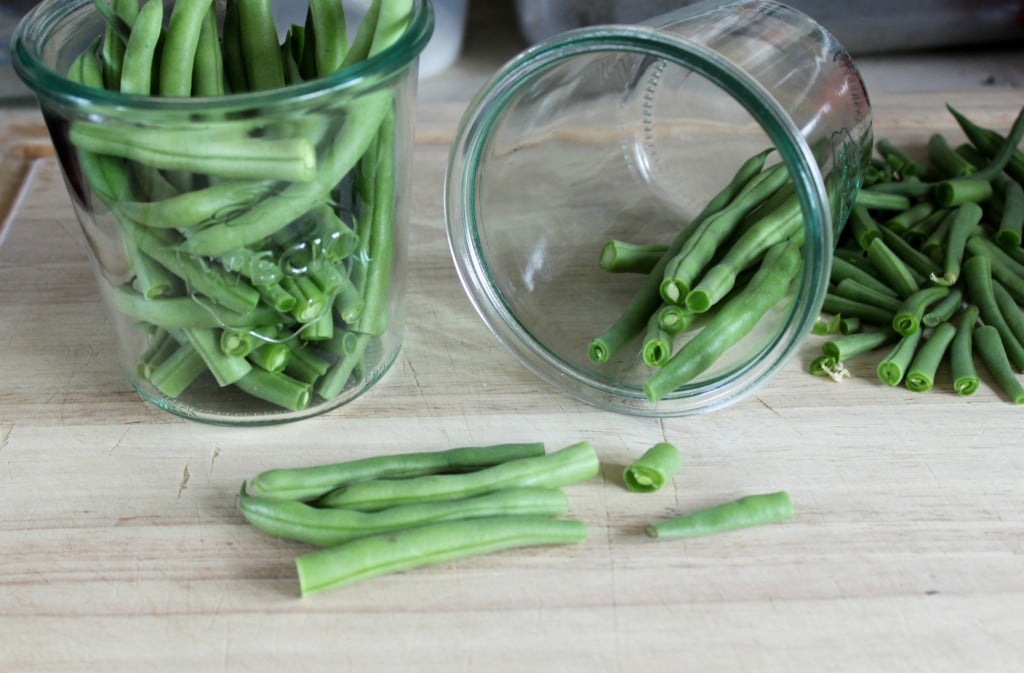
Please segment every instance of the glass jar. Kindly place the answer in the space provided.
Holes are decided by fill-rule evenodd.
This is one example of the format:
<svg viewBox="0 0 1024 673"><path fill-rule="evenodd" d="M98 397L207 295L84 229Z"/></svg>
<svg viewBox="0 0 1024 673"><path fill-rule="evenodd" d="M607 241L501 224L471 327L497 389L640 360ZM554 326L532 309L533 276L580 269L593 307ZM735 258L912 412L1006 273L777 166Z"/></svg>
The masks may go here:
<svg viewBox="0 0 1024 673"><path fill-rule="evenodd" d="M132 385L151 403L182 417L221 424L260 424L300 419L338 407L370 389L396 359L401 346L417 57L430 37L433 24L430 0L413 0L404 28L387 44L372 43L368 57L319 77L290 78L287 86L223 95L135 95L81 84L97 80L97 60L75 61L104 33L106 24L92 0L44 0L22 21L14 38L13 57L18 74L36 94L92 258L102 297L111 317L119 358ZM279 38L290 30L285 11L273 12ZM352 31L365 6L345 2ZM166 2L165 19L175 3Z"/></svg>
<svg viewBox="0 0 1024 673"><path fill-rule="evenodd" d="M673 416L707 411L740 400L781 368L809 333L825 295L835 237L851 209L873 146L870 105L861 77L843 46L810 18L775 1L701 2L638 25L612 25L569 31L530 48L499 71L477 94L464 116L451 149L446 184L446 223L455 266L474 306L494 334L534 373L576 398L608 410L646 416ZM802 265L786 296L706 369L654 402L643 387L655 371L639 357L645 332L635 323L631 343L600 365L587 355L591 345L624 311L631 300L652 287L644 274L608 273L597 264L603 247L611 238L644 245L667 246L691 226L704 206L730 181L744 161L771 147L770 160L784 165L802 217ZM676 349L702 330L699 326L674 337ZM758 261L754 258L740 275L752 273ZM647 316L657 306L648 299Z"/></svg>

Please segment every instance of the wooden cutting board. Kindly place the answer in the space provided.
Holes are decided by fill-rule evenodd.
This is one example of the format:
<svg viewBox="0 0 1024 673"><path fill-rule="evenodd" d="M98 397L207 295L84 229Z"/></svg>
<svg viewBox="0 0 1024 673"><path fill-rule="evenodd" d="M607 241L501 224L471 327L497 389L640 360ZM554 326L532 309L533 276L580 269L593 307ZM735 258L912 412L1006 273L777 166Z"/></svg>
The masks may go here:
<svg viewBox="0 0 1024 673"><path fill-rule="evenodd" d="M726 410L695 418L656 420L615 415L577 403L538 380L502 348L472 311L453 271L443 230L442 181L448 146L462 106L422 105L418 115L408 296L409 332L401 359L375 390L346 408L298 424L256 429L228 429L191 424L144 405L120 376L84 246L40 118L34 111L0 111L0 215L7 229L0 264L0 671L581 671L850 671L1015 671L1024 659L1024 413L987 387L968 400L940 391L922 395L879 387L866 363L839 385L803 373L814 344L754 396ZM588 523L589 540L573 548L519 550L392 576L300 600L292 560L304 547L267 538L243 523L234 498L242 481L265 468L528 438L558 448L583 438L593 440L603 462L602 477L569 489L573 517ZM1006 129L1024 101L1024 92L878 96L874 101L876 135L919 148L934 131L961 138L942 104L949 100L982 123ZM652 541L641 533L645 522L743 495L781 489L790 491L797 514L791 523L689 541ZM686 464L672 485L657 494L637 496L621 488L621 467L662 438L681 447Z"/></svg>

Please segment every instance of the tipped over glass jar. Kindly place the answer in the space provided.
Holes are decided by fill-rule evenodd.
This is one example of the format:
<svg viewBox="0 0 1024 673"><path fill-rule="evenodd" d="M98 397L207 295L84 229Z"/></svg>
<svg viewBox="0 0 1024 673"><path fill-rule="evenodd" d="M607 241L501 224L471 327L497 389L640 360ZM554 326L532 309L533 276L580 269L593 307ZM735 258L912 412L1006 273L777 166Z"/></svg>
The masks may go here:
<svg viewBox="0 0 1024 673"><path fill-rule="evenodd" d="M477 95L465 114L452 145L446 182L446 221L452 255L464 287L489 329L533 372L568 394L604 409L643 416L674 416L708 411L740 400L776 373L796 351L816 320L826 291L834 241L852 206L873 146L870 102L860 75L844 47L811 18L775 1L697 3L637 25L600 26L566 32L532 47L501 69Z"/></svg>

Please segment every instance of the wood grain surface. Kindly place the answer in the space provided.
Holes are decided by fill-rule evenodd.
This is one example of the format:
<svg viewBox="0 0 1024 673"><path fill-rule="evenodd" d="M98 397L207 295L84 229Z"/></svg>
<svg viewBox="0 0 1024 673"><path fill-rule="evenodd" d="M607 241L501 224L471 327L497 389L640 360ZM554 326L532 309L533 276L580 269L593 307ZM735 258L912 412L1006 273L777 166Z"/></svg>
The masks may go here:
<svg viewBox="0 0 1024 673"><path fill-rule="evenodd" d="M1024 410L1005 401L988 385L966 400L944 390L920 395L878 385L868 363L853 365L854 378L835 384L803 373L816 341L756 395L728 409L699 417L659 420L620 416L579 404L534 377L498 344L474 313L452 269L443 228L442 183L447 147L462 107L439 104L419 108L408 294L409 331L401 358L374 391L342 409L294 425L232 430L187 422L145 405L117 371L110 327L102 312L87 253L54 158L34 148L46 134L36 113L0 112L3 165L0 204L11 210L0 263L0 671L474 671L610 671L905 672L1021 671L1024 655ZM270 466L315 464L378 454L517 440L540 440L553 450L583 438L593 440L603 463L601 478L568 489L573 516L587 523L590 538L578 547L517 550L390 576L300 600L292 559L305 547L272 539L247 526L237 511L236 494L241 481ZM1005 129L1024 100L1019 90L958 95L890 95L874 99L876 134L921 148L932 131L960 137L942 103L949 100L984 123ZM782 489L791 493L797 517L790 523L686 541L654 541L641 534L645 522L742 495ZM627 493L620 482L622 466L659 439L677 443L685 466L670 487L650 496Z"/></svg>

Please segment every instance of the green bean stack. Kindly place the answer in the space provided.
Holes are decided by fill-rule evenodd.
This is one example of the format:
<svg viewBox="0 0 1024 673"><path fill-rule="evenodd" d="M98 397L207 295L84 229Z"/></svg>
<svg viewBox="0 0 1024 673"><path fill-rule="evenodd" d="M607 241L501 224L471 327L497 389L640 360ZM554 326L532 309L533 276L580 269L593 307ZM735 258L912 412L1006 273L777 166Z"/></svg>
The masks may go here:
<svg viewBox="0 0 1024 673"><path fill-rule="evenodd" d="M848 360L887 347L876 368L878 379L890 386L902 385L914 392L932 391L941 364L948 363L951 375L948 388L963 396L973 394L979 386L975 357L983 363L993 385L1012 403L1023 404L1021 375L1024 371L1024 258L1020 232L1024 223L1024 155L1019 147L1024 135L1024 108L1020 111L1006 136L977 124L959 111L949 108L968 141L956 146L940 134L931 134L920 162L884 139L877 142L878 158L874 159L851 222L835 253L830 287L819 326L835 326L841 316L860 318L862 333L830 337L811 366L812 373L838 378ZM903 197L906 203L897 211L889 210L887 197Z"/></svg>
<svg viewBox="0 0 1024 673"><path fill-rule="evenodd" d="M203 102L180 128L142 117L134 124L86 117L72 122L67 135L77 155L82 206L113 223L123 244L127 275L111 275L111 304L145 336L135 371L151 396L179 399L204 379L246 402L261 400L274 409L296 412L337 397L349 387L378 375L386 355L378 345L390 323L395 236L392 228L396 196L395 98L391 90L383 89L296 113L203 117ZM403 33L412 7L411 0L374 0L349 45L341 2L310 0L305 25L290 27L280 44L268 0L228 0L222 5L209 0L180 0L166 7L161 0L94 1L107 20L107 29L70 67L68 78L82 85L139 97L212 100L275 89L323 78L387 49Z"/></svg>
<svg viewBox="0 0 1024 673"><path fill-rule="evenodd" d="M241 488L240 509L247 522L268 535L322 547L295 558L302 596L385 574L515 547L579 543L587 537L583 522L562 518L570 509L562 488L597 476L600 464L591 442L582 441L548 454L540 443L508 444L372 457L329 465L271 470L258 474Z"/></svg>

